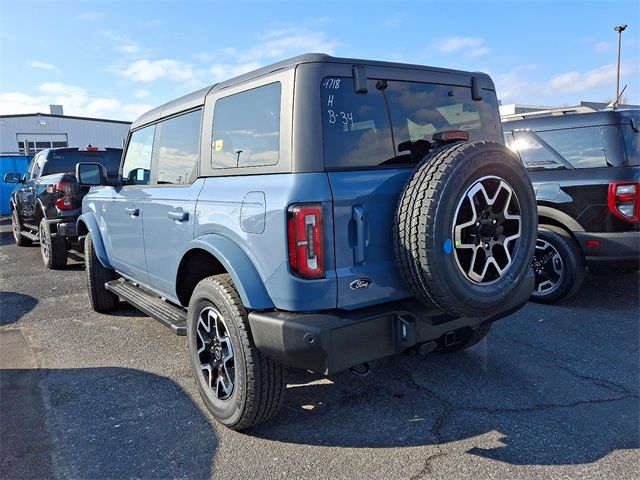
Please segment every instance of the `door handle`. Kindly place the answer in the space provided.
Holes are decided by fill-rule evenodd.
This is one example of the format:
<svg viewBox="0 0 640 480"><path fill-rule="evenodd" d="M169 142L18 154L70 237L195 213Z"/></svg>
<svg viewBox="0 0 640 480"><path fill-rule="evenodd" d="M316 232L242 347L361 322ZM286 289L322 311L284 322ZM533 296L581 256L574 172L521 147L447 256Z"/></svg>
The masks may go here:
<svg viewBox="0 0 640 480"><path fill-rule="evenodd" d="M133 216L139 216L139 209L137 208L125 208L125 212L130 215Z"/></svg>
<svg viewBox="0 0 640 480"><path fill-rule="evenodd" d="M169 211L168 214L168 218L181 222L186 221L188 221L189 216L188 212L187 212L179 210L177 211Z"/></svg>
<svg viewBox="0 0 640 480"><path fill-rule="evenodd" d="M365 254L366 242L365 237L366 233L365 226L365 221L364 208L361 206L354 206L352 210L352 219L355 223L356 227L356 239L354 247L354 263L359 264L363 263L365 259Z"/></svg>

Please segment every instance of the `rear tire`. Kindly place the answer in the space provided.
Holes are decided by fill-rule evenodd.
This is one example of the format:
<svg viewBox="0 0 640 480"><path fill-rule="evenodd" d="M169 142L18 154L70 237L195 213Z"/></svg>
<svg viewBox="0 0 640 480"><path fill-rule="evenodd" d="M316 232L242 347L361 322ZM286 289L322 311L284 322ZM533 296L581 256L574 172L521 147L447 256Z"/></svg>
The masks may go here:
<svg viewBox="0 0 640 480"><path fill-rule="evenodd" d="M44 265L49 269L59 269L66 266L68 254L66 240L63 238L58 236L52 237L49 226L46 218L42 218L39 227L40 249Z"/></svg>
<svg viewBox="0 0 640 480"><path fill-rule="evenodd" d="M12 211L12 229L14 240L17 246L21 247L30 246L32 245L32 241L22 236L20 233L22 229L18 215L17 210L14 208Z"/></svg>
<svg viewBox="0 0 640 480"><path fill-rule="evenodd" d="M115 271L102 265L96 254L91 233L87 233L84 244L85 263L85 267L87 275L87 285L90 302L92 309L97 312L106 312L114 309L119 303L119 297L106 289L105 283L112 280L115 280L118 276Z"/></svg>
<svg viewBox="0 0 640 480"><path fill-rule="evenodd" d="M207 408L220 423L234 430L243 430L267 421L277 413L282 403L286 387L284 367L275 361L264 356L256 347L252 338L247 313L230 277L225 274L205 278L197 284L191 297L188 310L187 330L189 354L196 383Z"/></svg>
<svg viewBox="0 0 640 480"><path fill-rule="evenodd" d="M549 225L541 225L538 234L535 253L532 265L536 278L536 286L531 296L531 300L538 303L553 303L570 297L576 293L582 285L586 275L586 268L583 254L578 245L571 235L561 228Z"/></svg>

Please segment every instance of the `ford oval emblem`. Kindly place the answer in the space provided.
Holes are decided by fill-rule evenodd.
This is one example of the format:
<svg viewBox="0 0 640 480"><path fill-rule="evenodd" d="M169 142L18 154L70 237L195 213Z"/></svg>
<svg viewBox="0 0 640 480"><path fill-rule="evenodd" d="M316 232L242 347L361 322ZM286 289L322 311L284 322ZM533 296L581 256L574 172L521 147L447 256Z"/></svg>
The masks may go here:
<svg viewBox="0 0 640 480"><path fill-rule="evenodd" d="M351 282L351 283L349 287L351 290L359 290L364 289L369 287L373 284L373 280L369 278L361 278Z"/></svg>

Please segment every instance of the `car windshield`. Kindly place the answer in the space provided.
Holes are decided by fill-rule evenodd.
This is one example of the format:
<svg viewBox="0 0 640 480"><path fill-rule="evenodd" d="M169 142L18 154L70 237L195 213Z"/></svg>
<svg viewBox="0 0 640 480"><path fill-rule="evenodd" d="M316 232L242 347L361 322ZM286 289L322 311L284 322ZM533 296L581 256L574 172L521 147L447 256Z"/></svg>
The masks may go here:
<svg viewBox="0 0 640 480"><path fill-rule="evenodd" d="M354 168L397 165L413 165L421 160L432 147L432 138L435 133L453 130L463 130L468 132L470 140L489 140L501 142L501 133L495 93L484 89L482 101L473 101L470 87L413 82L368 79L366 93L354 92L353 78L324 78L321 85L323 135L325 162L326 168Z"/></svg>
<svg viewBox="0 0 640 480"><path fill-rule="evenodd" d="M82 162L88 162L101 163L107 170L108 177L117 177L119 168L122 151L119 149L109 149L111 150L93 152L68 150L64 151L51 151L48 156L44 168L43 175L48 175L58 173L68 173L75 172L76 164Z"/></svg>

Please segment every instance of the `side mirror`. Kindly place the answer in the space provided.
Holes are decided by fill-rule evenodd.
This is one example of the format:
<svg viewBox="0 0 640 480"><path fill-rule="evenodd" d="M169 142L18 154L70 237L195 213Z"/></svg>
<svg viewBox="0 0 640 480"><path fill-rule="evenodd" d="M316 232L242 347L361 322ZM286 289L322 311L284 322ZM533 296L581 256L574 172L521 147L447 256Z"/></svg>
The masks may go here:
<svg viewBox="0 0 640 480"><path fill-rule="evenodd" d="M78 163L76 166L76 178L79 186L97 186L106 185L107 173L105 167L98 163Z"/></svg>
<svg viewBox="0 0 640 480"><path fill-rule="evenodd" d="M4 182L7 183L23 183L22 180L22 175L19 173L6 173L4 176Z"/></svg>

